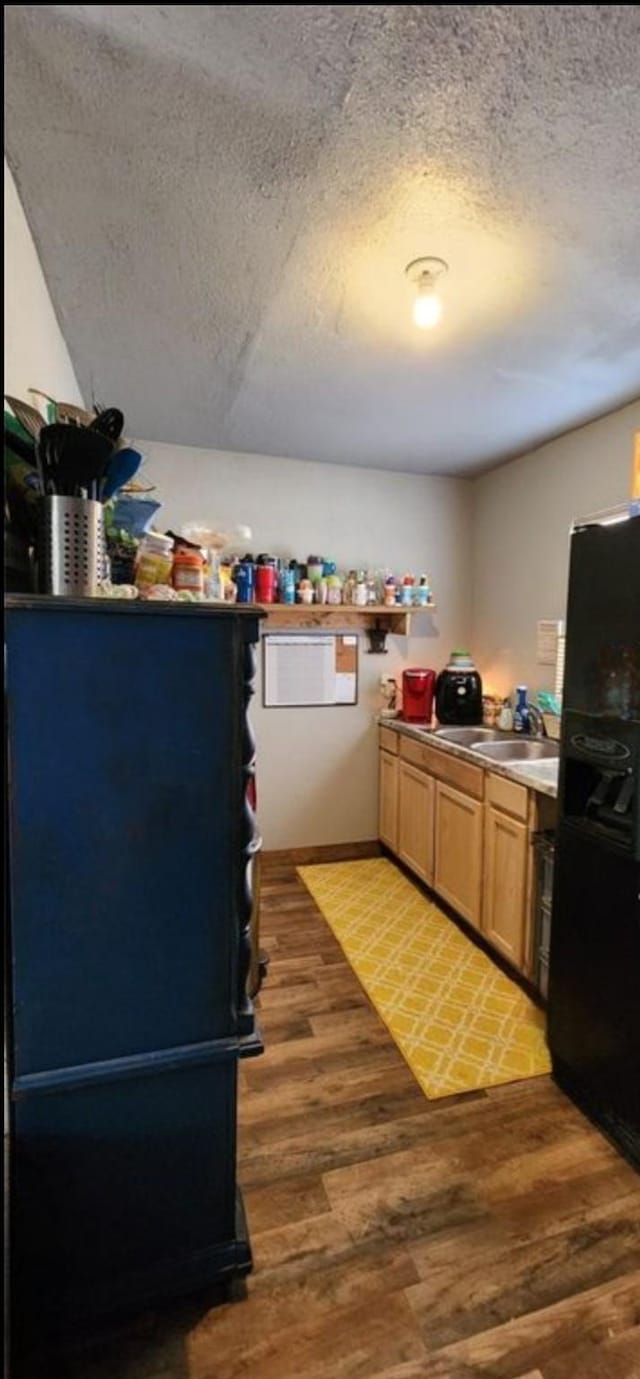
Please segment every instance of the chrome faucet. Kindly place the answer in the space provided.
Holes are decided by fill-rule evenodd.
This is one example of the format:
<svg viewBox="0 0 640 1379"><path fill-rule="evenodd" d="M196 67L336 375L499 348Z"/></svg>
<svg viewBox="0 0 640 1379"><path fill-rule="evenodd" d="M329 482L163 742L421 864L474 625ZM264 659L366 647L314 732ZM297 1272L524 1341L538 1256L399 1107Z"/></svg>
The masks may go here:
<svg viewBox="0 0 640 1379"><path fill-rule="evenodd" d="M527 708L529 719L529 729L531 736L538 737L546 737L546 731L542 714L538 708L529 704Z"/></svg>

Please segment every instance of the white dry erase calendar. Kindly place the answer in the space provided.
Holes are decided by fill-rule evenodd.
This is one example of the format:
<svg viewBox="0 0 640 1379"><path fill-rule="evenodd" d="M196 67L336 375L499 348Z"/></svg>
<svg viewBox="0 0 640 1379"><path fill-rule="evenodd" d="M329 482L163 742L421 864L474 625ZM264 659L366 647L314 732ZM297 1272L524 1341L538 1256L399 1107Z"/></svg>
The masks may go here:
<svg viewBox="0 0 640 1379"><path fill-rule="evenodd" d="M320 634L265 635L263 639L264 657L264 707L324 706L355 705L357 698L358 641L356 635Z"/></svg>

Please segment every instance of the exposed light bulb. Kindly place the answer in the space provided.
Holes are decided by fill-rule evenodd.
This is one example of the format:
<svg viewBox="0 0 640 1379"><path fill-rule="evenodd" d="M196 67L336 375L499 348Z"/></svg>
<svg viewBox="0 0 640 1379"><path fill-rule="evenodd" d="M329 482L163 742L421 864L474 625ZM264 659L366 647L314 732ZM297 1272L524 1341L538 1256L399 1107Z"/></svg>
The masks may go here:
<svg viewBox="0 0 640 1379"><path fill-rule="evenodd" d="M431 329L439 323L443 311L442 302L436 290L440 276L448 271L448 265L444 260L432 256L415 259L406 266L405 273L413 287L415 294L413 305L413 321L419 329Z"/></svg>
<svg viewBox="0 0 640 1379"><path fill-rule="evenodd" d="M419 291L413 305L413 318L416 326L422 329L429 329L438 324L442 315L442 304L432 283L426 283Z"/></svg>

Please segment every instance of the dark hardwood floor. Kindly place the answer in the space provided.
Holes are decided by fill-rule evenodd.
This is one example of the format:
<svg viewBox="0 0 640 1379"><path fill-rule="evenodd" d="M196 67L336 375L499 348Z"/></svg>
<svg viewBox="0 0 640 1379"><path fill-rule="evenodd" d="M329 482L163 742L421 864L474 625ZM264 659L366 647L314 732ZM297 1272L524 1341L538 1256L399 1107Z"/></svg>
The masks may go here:
<svg viewBox="0 0 640 1379"><path fill-rule="evenodd" d="M157 1317L147 1317L66 1358L67 1379L397 1379L640 1379L640 1178L547 1078L433 1103L426 1101L290 863L265 861L262 874L262 943L270 955L269 976L259 1002L267 1054L242 1066L240 1169L256 1262L243 1299L214 1309L201 1301L172 1307Z"/></svg>

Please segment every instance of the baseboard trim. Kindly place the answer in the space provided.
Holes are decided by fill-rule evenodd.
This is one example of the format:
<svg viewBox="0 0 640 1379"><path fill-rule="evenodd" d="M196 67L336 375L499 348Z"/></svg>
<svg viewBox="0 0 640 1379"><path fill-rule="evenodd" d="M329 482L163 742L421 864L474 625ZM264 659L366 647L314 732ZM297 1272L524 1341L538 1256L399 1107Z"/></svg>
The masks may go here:
<svg viewBox="0 0 640 1379"><path fill-rule="evenodd" d="M364 859L381 855L381 846L378 840L328 845L321 845L290 849L267 851L262 851L262 858L265 863L304 865Z"/></svg>

